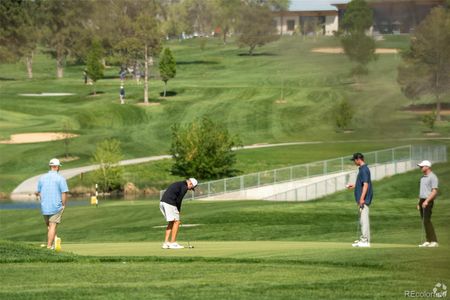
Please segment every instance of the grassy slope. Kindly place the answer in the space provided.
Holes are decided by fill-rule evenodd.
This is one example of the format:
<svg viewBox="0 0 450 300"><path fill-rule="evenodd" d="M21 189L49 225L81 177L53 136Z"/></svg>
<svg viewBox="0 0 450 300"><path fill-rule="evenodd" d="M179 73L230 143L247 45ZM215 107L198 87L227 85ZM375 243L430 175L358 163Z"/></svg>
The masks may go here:
<svg viewBox="0 0 450 300"><path fill-rule="evenodd" d="M186 122L205 114L226 124L233 133L239 133L245 144L305 140L341 140L360 138L390 138L421 136L421 125L418 117L396 111L397 107L409 103L401 94L395 81L396 67L400 59L393 55L381 55L378 61L371 66L371 75L356 86L347 75L351 67L344 56L312 53L308 50L314 47L337 45L337 40L325 38L317 42L285 38L263 48L260 55L250 57L238 55L244 52L232 44L224 46L217 40L210 40L202 52L196 40L169 43L178 62L177 78L169 82L169 89L177 93L174 97L159 99L159 93L162 89L162 82L153 80L150 85L151 101L161 101L163 105L150 107L120 106L117 99L119 83L116 66L107 70L107 79L99 81L97 90L104 92L95 97L88 96L92 87L82 85L82 66L70 66L65 69L65 79L54 80L54 62L43 55L36 55L33 80L26 80L24 65L0 65L0 72L5 75L0 79L1 98L0 137L5 138L14 133L50 131L60 131L64 122L69 121L73 124L74 132L81 134L70 146L70 153L82 158L77 162L66 163L66 168L86 164L99 138L114 137L122 141L124 156L128 158L167 153L170 141L170 126L175 122ZM48 157L64 155L63 142L55 142L19 145L0 145L0 191L10 191L22 180L43 170ZM332 111L334 102L347 97L357 108L358 115L354 127L358 131L354 134L335 133ZM126 84L128 103L142 102L142 87L129 80ZM76 96L27 98L17 94L35 92L74 92ZM404 37L383 42L380 46L396 47L408 44ZM274 103L280 97L282 81L287 104ZM443 122L437 131L448 132L448 122Z"/></svg>
<svg viewBox="0 0 450 300"><path fill-rule="evenodd" d="M377 183L375 187L376 196L371 213L373 241L377 246L370 249L350 249L349 244L355 236L355 210L351 193L346 192L308 203L281 203L254 201L241 202L186 202L183 207L183 217L187 223L197 223L205 225L180 230L180 240L185 242L187 233L197 247L177 252L162 251L158 248L164 229L152 227L163 224L156 202L140 201L126 203L122 202L102 204L99 208L87 207L69 207L59 231L67 248L83 253L82 249L89 249L89 245L78 245L69 243L85 243L106 242L104 253L111 253L108 243L113 247L123 245L122 255L114 257L84 257L68 253L54 254L37 248L37 244L44 239L45 228L37 210L0 211L1 222L0 233L2 237L16 242L0 242L2 287L0 293L3 299L47 299L61 297L68 299L114 299L137 298L162 299L175 296L185 299L209 299L213 298L238 299L269 299L382 298L397 299L403 297L405 290L430 291L438 281L446 283L450 275L448 268L450 261L448 254L450 241L448 220L450 216L450 191L444 183L450 181L450 165L444 164L434 168L443 184L434 210L433 221L442 247L435 249L421 249L414 247L421 239L421 226L415 206L418 172L395 176ZM89 253L101 254L103 250L97 248ZM24 246L20 241L33 242Z"/></svg>

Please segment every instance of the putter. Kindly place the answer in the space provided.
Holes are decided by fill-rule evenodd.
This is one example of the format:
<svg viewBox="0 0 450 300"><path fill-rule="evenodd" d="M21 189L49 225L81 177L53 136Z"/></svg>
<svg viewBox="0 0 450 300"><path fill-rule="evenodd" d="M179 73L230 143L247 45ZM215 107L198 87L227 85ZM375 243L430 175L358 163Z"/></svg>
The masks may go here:
<svg viewBox="0 0 450 300"><path fill-rule="evenodd" d="M188 243L188 247L186 247L190 249L195 248L193 247L195 246L191 245L189 237L186 233L185 235ZM184 227L184 225L182 222L181 226Z"/></svg>
<svg viewBox="0 0 450 300"><path fill-rule="evenodd" d="M361 208L358 209L358 210L356 226L356 240L355 242L360 240L361 233L359 232L361 232L360 227L361 210Z"/></svg>

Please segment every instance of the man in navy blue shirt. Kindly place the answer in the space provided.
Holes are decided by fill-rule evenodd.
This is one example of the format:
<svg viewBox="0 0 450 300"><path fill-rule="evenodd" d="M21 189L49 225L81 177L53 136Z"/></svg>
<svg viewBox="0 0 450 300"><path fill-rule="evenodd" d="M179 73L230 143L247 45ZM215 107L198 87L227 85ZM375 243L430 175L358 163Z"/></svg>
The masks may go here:
<svg viewBox="0 0 450 300"><path fill-rule="evenodd" d="M354 247L370 247L370 232L369 211L369 207L372 201L373 195L373 190L372 186L370 169L365 162L363 154L359 153L354 153L351 159L359 168L357 178L355 184L348 184L347 187L349 189L354 189L354 194L356 203L359 209L360 222L361 228L361 235L359 240L355 241L352 245Z"/></svg>
<svg viewBox="0 0 450 300"><path fill-rule="evenodd" d="M179 245L176 241L178 230L180 223L180 214L182 202L184 197L188 190L194 190L198 183L198 181L194 178L190 178L183 181L176 182L171 184L164 193L160 201L160 209L164 217L168 223L165 234L165 240L162 247L164 249L181 249L185 247ZM169 242L169 237L172 239Z"/></svg>

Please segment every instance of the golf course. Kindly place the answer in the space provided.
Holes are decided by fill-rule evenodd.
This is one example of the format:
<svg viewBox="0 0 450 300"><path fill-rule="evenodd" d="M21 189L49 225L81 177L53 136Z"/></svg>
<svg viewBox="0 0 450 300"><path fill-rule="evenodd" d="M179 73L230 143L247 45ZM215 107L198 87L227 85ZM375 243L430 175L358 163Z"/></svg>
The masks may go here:
<svg viewBox="0 0 450 300"><path fill-rule="evenodd" d="M430 291L439 282L446 283L450 277L449 264L449 245L450 191L444 183L434 209L433 220L441 247L424 249L417 247L422 238L421 220L415 207L417 201L419 170L383 180L374 185L376 197L371 208L372 248L352 248L351 244L357 237L357 211L351 192L343 192L320 200L302 203L257 201L227 201L219 202L185 201L181 214L186 226L180 229L179 242L194 248L161 250L165 222L160 214L157 201L117 201L100 203L99 207L91 206L68 206L58 233L62 240L62 252L56 253L38 246L45 240L46 229L41 219L39 210L0 210L2 223L0 234L5 241L0 242L0 276L2 280L1 299L126 299L165 299L175 297L186 299L272 299L276 298L295 299L305 298L312 299L348 298L367 299L403 299L405 291ZM447 163L434 168L443 183L450 181L450 168Z"/></svg>
<svg viewBox="0 0 450 300"><path fill-rule="evenodd" d="M24 63L0 64L0 194L5 203L0 202L0 299L403 299L407 291L431 292L438 282L450 286L450 162L433 165L433 172L439 177L439 191L432 217L439 244L438 248L418 248L424 241L423 224L416 208L419 192L420 169L374 182L374 199L370 208L371 248L352 248L351 244L359 238L358 211L352 191L344 191L310 202L234 201L183 201L178 241L185 249L161 249L166 223L159 210L158 191L181 177L171 174L172 158L123 167L126 181L155 192L152 199L101 200L98 207L89 205L88 198L70 199L58 229L63 251L57 252L40 247L46 240L47 229L38 208L6 207L8 197L22 181L48 171L48 161L54 157L62 159L64 169L91 165L97 142L112 138L119 140L124 160L168 154L171 143L171 128L175 123L184 124L205 116L221 123L246 146L271 144L275 146L237 150L235 169L245 174L411 144L450 146L450 119L448 99L443 99L442 118L431 131L422 122L423 115L433 112L434 100L431 96L413 100L406 98L397 82L397 67L401 61L400 51L409 47L409 35L389 35L376 42L380 50L377 61L369 63L368 76L351 76L352 63L339 51L318 51L314 49L335 49L341 46L337 38L287 36L257 49L252 57L231 38L227 44L215 38L164 41L164 46L171 49L177 63L177 76L168 82L168 96L162 97L164 85L158 72L158 61L151 67L149 85L150 105L143 105L143 86L129 76L125 81L125 105L119 103L119 65L108 65L103 78L94 87L83 83L84 65L71 61L66 62L63 79L55 79L55 61L41 51L34 56L33 79L28 79ZM348 129L336 128L336 104L347 99L355 113ZM92 189L91 173L68 180L69 190ZM306 144L276 146L294 141Z"/></svg>
<svg viewBox="0 0 450 300"><path fill-rule="evenodd" d="M437 122L432 137L425 135L426 128L421 121L422 116L406 109L412 102L403 95L396 81L397 67L401 60L397 53L378 54L378 60L369 65L370 74L356 80L350 73L352 65L343 54L315 53L312 49L339 46L339 39L324 37L316 41L297 37L284 37L278 41L260 48L252 57L231 42L226 45L215 39L207 40L202 51L200 40L168 41L165 46L171 48L177 63L177 76L168 82L169 97L160 96L164 84L159 78L157 66L151 67L150 86L150 103L155 105L143 106L143 87L130 77L125 81L126 105L119 105L119 66L109 66L105 71L105 77L96 83L97 96L91 95L94 87L84 84L82 74L84 66L67 62L63 79L55 79L54 60L38 51L34 59L33 80L27 79L25 67L22 63L0 65L0 88L2 92L0 128L0 140L9 141L14 134L66 132L73 135L66 151L63 139L44 142L0 143L0 192L7 195L24 180L45 171L45 163L52 157L65 157L67 153L71 159L64 163L64 168L76 167L90 164L97 143L106 138L114 138L120 141L124 159L168 154L171 141L171 126L175 123L183 124L204 116L225 124L231 134L238 134L244 145L291 142L321 142L326 144L272 149L238 150L236 168L244 174L251 172L346 155L356 150L363 151L378 150L411 143L423 143L426 138L440 139L448 137L449 125L447 114L443 116L443 121ZM177 177L170 175L171 160L164 160L126 169L126 179L139 186L161 189ZM337 103L346 98L355 110L350 132L336 130L334 113ZM377 42L377 48L404 49L409 45L409 36L386 36L385 40ZM434 99L425 97L413 103L431 106ZM59 92L73 94L57 96ZM37 94L42 96L30 96L26 94ZM80 183L74 181L72 188Z"/></svg>

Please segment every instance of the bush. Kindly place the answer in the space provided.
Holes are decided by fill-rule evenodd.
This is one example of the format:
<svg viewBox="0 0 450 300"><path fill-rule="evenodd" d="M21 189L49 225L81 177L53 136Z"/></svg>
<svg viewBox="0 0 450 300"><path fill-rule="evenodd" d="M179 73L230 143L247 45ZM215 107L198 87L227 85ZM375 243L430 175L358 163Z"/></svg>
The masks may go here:
<svg viewBox="0 0 450 300"><path fill-rule="evenodd" d="M425 115L422 117L422 121L426 127L430 129L432 132L434 129L435 123L437 119L437 116L436 111L433 111L432 113Z"/></svg>
<svg viewBox="0 0 450 300"><path fill-rule="evenodd" d="M200 120L197 120L183 127L177 124L172 127L172 143L170 152L175 161L172 170L172 174L187 177L194 176L203 179L215 179L228 176L232 176L238 171L233 168L236 161L235 154L232 150L232 148L240 145L240 139L236 136L231 136L228 131L223 125L215 123L208 118L205 117Z"/></svg>
<svg viewBox="0 0 450 300"><path fill-rule="evenodd" d="M123 175L123 169L118 164L122 158L122 154L119 140L112 139L110 140L105 140L97 144L96 151L93 158L93 162L99 165L99 169L94 172L94 183L97 183L99 185L99 189L104 192L109 192L118 190L122 190L124 182Z"/></svg>
<svg viewBox="0 0 450 300"><path fill-rule="evenodd" d="M337 106L335 112L336 121L336 125L339 129L343 130L348 128L351 123L352 119L353 119L354 111L348 100L342 100Z"/></svg>

